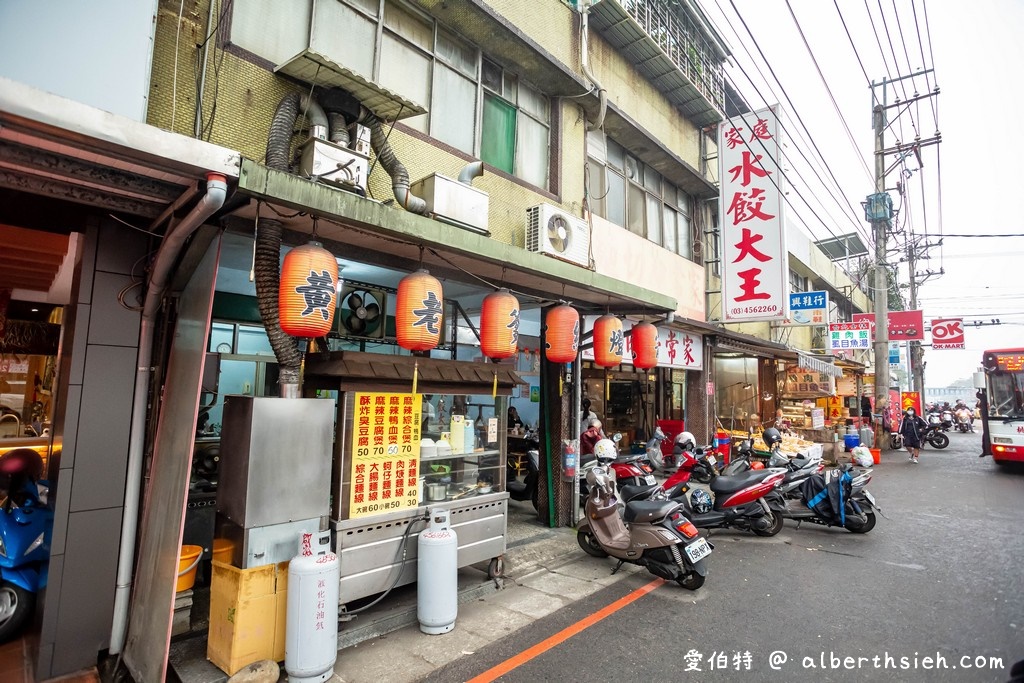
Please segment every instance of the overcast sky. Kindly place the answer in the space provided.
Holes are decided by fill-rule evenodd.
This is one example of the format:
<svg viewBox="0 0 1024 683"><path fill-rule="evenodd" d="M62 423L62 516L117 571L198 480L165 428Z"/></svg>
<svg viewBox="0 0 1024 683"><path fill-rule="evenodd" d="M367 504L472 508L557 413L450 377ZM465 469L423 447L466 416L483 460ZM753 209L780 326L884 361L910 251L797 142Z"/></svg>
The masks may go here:
<svg viewBox="0 0 1024 683"><path fill-rule="evenodd" d="M789 133L787 175L791 185L789 215L816 239L868 229L860 204L873 190L871 92L868 81L900 76L931 67L935 73L905 83L909 97L939 85L940 95L905 109L886 132L886 147L913 140L915 124L921 140L935 136L937 119L942 143L922 149L923 169L912 159L887 177L887 189L901 179L907 189L905 202L892 192L894 204L902 207L899 223L937 244L941 234L1024 234L1024 221L1018 208L1024 174L1014 166L1024 160L1024 135L1014 121L1021 111L1019 89L1024 56L1020 34L1024 27L1024 3L1019 0L974 0L970 4L928 1L926 26L924 0L838 0L838 10L833 0L788 0L811 49L806 48L785 0L698 0L734 54L726 73L754 109L780 102ZM946 270L943 276L930 278L917 292L927 322L936 317L964 317L967 321L996 318L1007 324L976 328L967 323L966 351L926 351L926 387L943 386L976 370L983 349L1024 345L1024 238L942 237L943 246L930 249L931 260L919 262L917 272ZM888 102L905 96L901 86L889 87ZM734 9L733 2L763 53L762 58ZM905 262L900 269L900 282L909 282ZM829 85L825 88L810 54ZM828 167L823 166L813 145L818 148ZM840 19L852 35L855 52ZM890 246L903 244L900 236ZM941 169L941 205L938 181Z"/></svg>

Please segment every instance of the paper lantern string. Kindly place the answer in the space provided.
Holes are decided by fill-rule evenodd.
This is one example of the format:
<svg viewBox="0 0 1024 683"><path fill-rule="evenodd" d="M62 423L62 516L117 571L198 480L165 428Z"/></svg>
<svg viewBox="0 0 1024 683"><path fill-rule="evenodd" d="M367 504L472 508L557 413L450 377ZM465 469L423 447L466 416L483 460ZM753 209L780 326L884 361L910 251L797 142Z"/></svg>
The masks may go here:
<svg viewBox="0 0 1024 683"><path fill-rule="evenodd" d="M414 370L412 382L412 393L414 396L417 392L418 370L418 359L414 361Z"/></svg>

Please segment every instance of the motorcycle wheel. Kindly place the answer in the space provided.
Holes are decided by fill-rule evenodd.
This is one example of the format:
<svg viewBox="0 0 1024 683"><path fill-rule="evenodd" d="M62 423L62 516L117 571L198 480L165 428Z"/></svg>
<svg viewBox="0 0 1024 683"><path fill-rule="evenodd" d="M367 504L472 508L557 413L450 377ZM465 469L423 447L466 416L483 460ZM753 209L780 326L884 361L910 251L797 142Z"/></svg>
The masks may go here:
<svg viewBox="0 0 1024 683"><path fill-rule="evenodd" d="M602 558L609 556L603 549L593 534L588 527L581 527L577 533L577 540L580 547L589 555L593 557Z"/></svg>
<svg viewBox="0 0 1024 683"><path fill-rule="evenodd" d="M766 530L751 529L755 534L762 537L770 537L778 534L782 530L784 523L784 519L781 515L773 513L768 513L772 519L771 525Z"/></svg>
<svg viewBox="0 0 1024 683"><path fill-rule="evenodd" d="M18 637L31 618L35 607L36 594L26 590L9 582L3 581L0 585L0 643L5 643Z"/></svg>
<svg viewBox="0 0 1024 683"><path fill-rule="evenodd" d="M676 582L682 587L688 590L696 590L702 587L705 583L706 577L701 575L696 572L691 572L683 576L676 578Z"/></svg>
<svg viewBox="0 0 1024 683"><path fill-rule="evenodd" d="M873 529L876 523L876 516L873 510L865 510L866 521L863 525L859 525L848 520L844 526L849 532L861 534L867 533Z"/></svg>
<svg viewBox="0 0 1024 683"><path fill-rule="evenodd" d="M941 432L937 432L927 439L929 444L938 449L945 449L950 443L949 436Z"/></svg>

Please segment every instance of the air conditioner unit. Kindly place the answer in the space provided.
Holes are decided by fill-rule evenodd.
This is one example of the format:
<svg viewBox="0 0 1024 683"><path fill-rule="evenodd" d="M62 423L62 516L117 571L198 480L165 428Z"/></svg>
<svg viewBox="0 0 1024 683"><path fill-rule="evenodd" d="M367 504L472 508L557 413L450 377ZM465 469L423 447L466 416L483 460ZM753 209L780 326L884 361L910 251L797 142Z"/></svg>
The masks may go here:
<svg viewBox="0 0 1024 683"><path fill-rule="evenodd" d="M526 238L526 250L533 252L542 253L590 268L590 235L589 226L587 222L570 214L559 208L548 204L541 204L527 209Z"/></svg>

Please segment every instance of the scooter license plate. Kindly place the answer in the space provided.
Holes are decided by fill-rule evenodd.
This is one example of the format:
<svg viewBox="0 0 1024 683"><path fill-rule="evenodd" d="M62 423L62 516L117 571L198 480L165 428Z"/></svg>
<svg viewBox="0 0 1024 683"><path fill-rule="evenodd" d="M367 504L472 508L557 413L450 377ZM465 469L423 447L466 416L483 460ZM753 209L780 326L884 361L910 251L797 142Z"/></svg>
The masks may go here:
<svg viewBox="0 0 1024 683"><path fill-rule="evenodd" d="M656 481L655 477L652 475L648 475L644 477L644 480L647 485L653 485L657 482Z"/></svg>
<svg viewBox="0 0 1024 683"><path fill-rule="evenodd" d="M711 548L705 539L701 538L687 545L684 549L687 556L691 562L695 563L711 554Z"/></svg>
<svg viewBox="0 0 1024 683"><path fill-rule="evenodd" d="M714 465L718 462L715 456L709 454L709 455L706 456L706 459L709 464Z"/></svg>
<svg viewBox="0 0 1024 683"><path fill-rule="evenodd" d="M876 503L874 498L872 494L864 489L863 493L865 498L870 502L872 506L876 506Z"/></svg>

